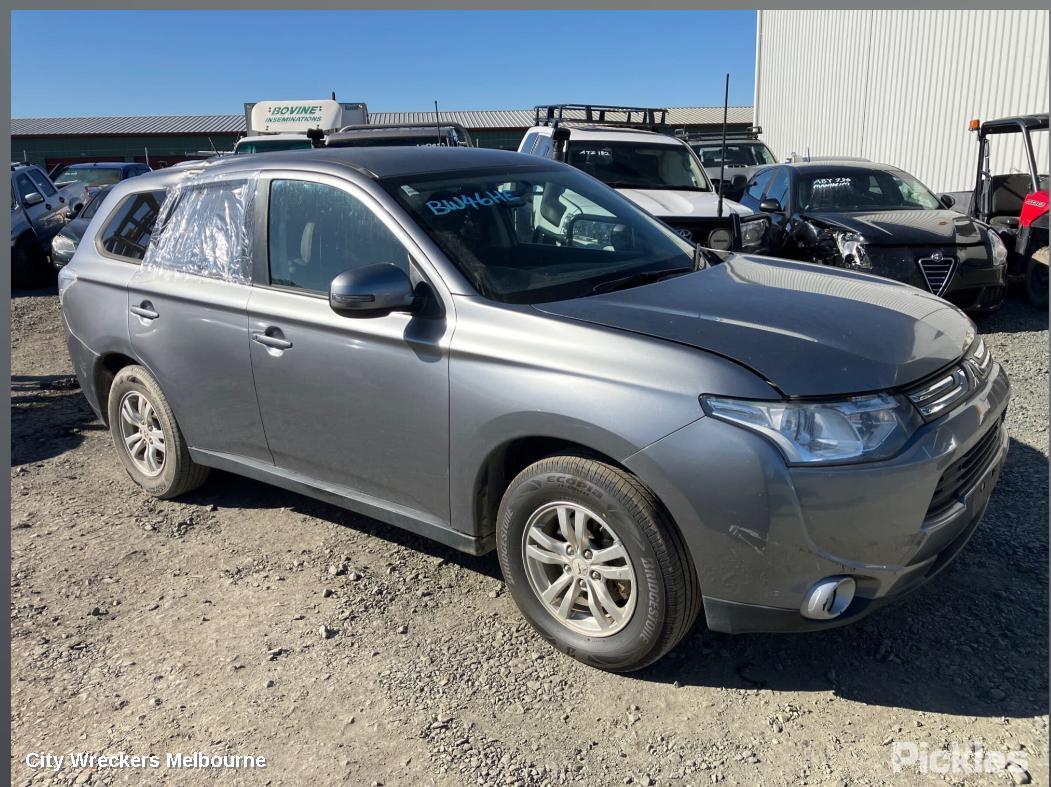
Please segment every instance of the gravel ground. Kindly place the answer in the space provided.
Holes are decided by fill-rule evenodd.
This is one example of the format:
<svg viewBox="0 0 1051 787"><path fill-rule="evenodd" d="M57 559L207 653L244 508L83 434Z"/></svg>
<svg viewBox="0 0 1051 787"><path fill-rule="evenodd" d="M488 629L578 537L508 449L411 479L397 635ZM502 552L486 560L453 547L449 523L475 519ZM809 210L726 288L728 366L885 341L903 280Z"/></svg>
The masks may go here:
<svg viewBox="0 0 1051 787"><path fill-rule="evenodd" d="M103 425L93 417L71 374L54 293L22 293L12 302L12 783L435 784L838 785L1048 783L1048 464L1048 318L1015 301L979 326L1013 379L1010 456L984 523L957 561L924 589L853 626L820 634L726 636L696 628L670 656L642 673L619 677L587 668L549 649L522 621L501 582L496 556L469 557L352 513L237 477L216 472L201 490L177 502L159 502L138 491L121 469ZM987 752L1020 750L1029 771L1003 769L987 775L925 774L916 766L895 774L890 758L896 741L933 751L971 743ZM163 767L165 752L264 755L266 770L174 770ZM146 771L81 767L68 762L70 752L160 756L162 767ZM27 767L31 751L68 757L58 771Z"/></svg>

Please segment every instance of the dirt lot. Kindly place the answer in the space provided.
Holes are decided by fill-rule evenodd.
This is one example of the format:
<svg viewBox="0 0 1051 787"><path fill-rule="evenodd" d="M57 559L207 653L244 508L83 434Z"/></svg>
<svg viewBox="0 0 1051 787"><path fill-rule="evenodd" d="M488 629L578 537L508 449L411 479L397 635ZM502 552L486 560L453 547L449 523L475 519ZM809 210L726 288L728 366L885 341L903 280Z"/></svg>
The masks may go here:
<svg viewBox="0 0 1051 787"><path fill-rule="evenodd" d="M982 527L959 559L926 588L852 627L821 634L737 637L711 634L700 624L668 658L638 675L614 676L587 668L549 649L522 621L501 583L495 556L472 558L325 504L217 472L202 489L180 502L155 502L131 484L113 453L107 432L76 389L62 336L57 298L51 293L22 293L12 305L12 782L29 783L433 784L854 785L930 783L1048 783L1048 488L1047 318L1016 301L980 325L995 356L1013 376L1014 398L1008 420L1012 438L1007 468ZM890 762L895 743L911 741L926 752L974 743L986 752L1021 750L1029 767L976 776L923 774L917 765L895 775ZM167 752L265 756L266 770L167 769ZM161 767L147 771L71 766L70 752L160 756ZM67 757L58 771L28 768L25 757L34 751Z"/></svg>

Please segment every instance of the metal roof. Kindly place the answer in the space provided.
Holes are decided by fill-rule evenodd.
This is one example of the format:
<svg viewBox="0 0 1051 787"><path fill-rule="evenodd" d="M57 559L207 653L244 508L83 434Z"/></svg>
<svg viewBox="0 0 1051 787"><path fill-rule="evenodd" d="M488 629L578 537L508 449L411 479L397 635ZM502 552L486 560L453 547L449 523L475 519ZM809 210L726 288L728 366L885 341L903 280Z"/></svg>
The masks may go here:
<svg viewBox="0 0 1051 787"><path fill-rule="evenodd" d="M227 115L102 116L91 117L12 118L12 137L35 136L158 135L199 134L238 134L246 131L245 117L242 113ZM524 129L533 125L534 109L511 110L440 111L442 122L457 122L469 129ZM668 107L668 124L674 126L721 124L723 107ZM369 112L370 124L435 123L435 112ZM753 115L751 106L734 106L729 108L728 122L732 124L751 124Z"/></svg>

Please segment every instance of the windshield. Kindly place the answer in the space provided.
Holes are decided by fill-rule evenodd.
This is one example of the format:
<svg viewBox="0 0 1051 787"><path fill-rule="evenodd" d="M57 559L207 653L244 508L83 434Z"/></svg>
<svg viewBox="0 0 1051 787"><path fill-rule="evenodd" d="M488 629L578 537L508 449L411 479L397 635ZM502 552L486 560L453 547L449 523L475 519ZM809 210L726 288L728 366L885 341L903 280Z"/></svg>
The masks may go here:
<svg viewBox="0 0 1051 787"><path fill-rule="evenodd" d="M567 162L615 188L665 189L670 190L710 191L710 185L704 172L690 148L684 144L660 144L636 142L569 142Z"/></svg>
<svg viewBox="0 0 1051 787"><path fill-rule="evenodd" d="M402 135L389 136L373 135L363 135L347 138L332 140L326 144L330 147L380 147L403 146L454 146L455 144L448 136L444 136L439 144L436 135L433 131L429 133L414 136Z"/></svg>
<svg viewBox="0 0 1051 787"><path fill-rule="evenodd" d="M766 165L776 163L774 156L763 142L739 143L726 142L726 167L746 167ZM721 143L712 145L695 146L695 149L701 159L704 166L708 168L719 167L721 162Z"/></svg>
<svg viewBox="0 0 1051 787"><path fill-rule="evenodd" d="M627 200L579 172L559 167L554 169L482 172L391 180L382 183L470 281L482 295L501 302L536 303L590 295L603 284L641 274L691 269L694 247Z"/></svg>
<svg viewBox="0 0 1051 787"><path fill-rule="evenodd" d="M58 171L52 180L58 186L64 186L74 183L79 183L85 186L96 187L118 183L121 179L122 170L118 168L99 167L79 168L65 167Z"/></svg>
<svg viewBox="0 0 1051 787"><path fill-rule="evenodd" d="M255 140L238 142L235 148L235 154L244 154L290 150L308 149L312 147L312 141L305 137L300 140Z"/></svg>
<svg viewBox="0 0 1051 787"><path fill-rule="evenodd" d="M853 211L939 209L944 207L930 190L916 179L904 172L868 171L853 168L848 170L801 174L797 184L797 201L800 211L819 211L848 212Z"/></svg>

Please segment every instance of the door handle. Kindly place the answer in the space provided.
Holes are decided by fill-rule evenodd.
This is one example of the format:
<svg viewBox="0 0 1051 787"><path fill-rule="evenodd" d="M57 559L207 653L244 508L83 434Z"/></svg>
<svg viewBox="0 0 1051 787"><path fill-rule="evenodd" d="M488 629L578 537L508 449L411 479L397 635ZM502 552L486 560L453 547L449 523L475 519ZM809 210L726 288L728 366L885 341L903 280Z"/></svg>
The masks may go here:
<svg viewBox="0 0 1051 787"><path fill-rule="evenodd" d="M266 333L252 333L252 340L269 348L280 350L285 350L289 349L293 346L292 342L285 339L278 330L277 335L273 335Z"/></svg>
<svg viewBox="0 0 1051 787"><path fill-rule="evenodd" d="M156 319L160 316L159 313L154 310L152 304L148 301L143 301L139 306L130 306L130 312L139 317L146 320L152 320Z"/></svg>

